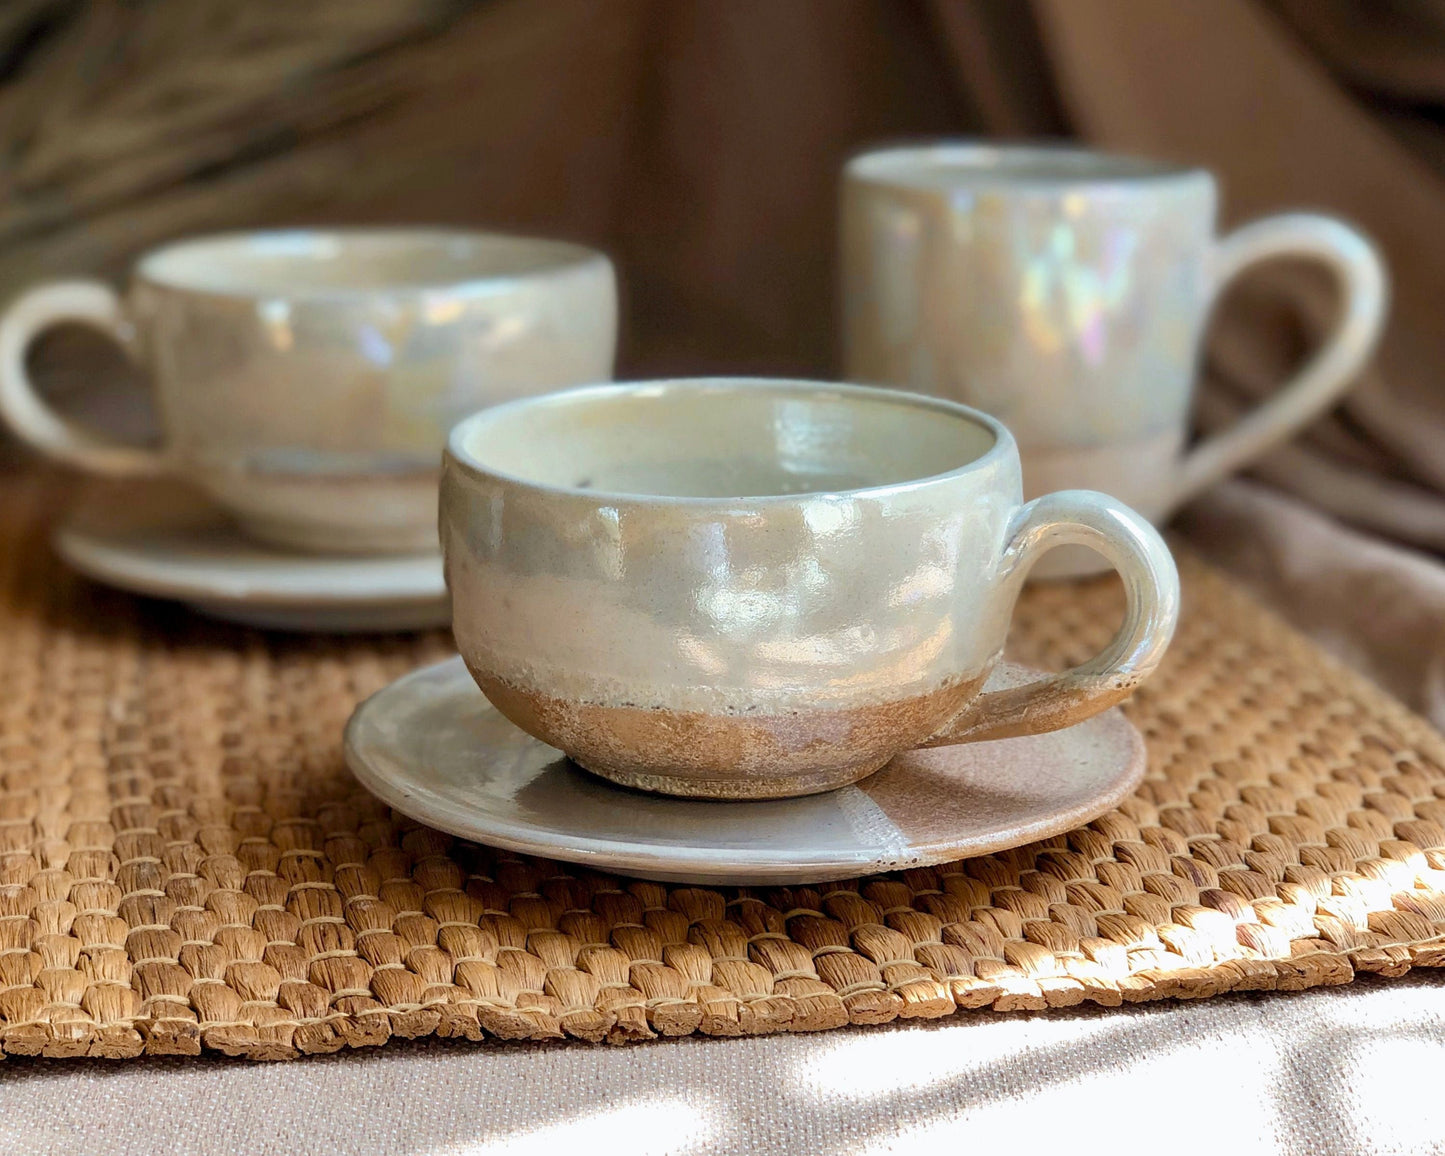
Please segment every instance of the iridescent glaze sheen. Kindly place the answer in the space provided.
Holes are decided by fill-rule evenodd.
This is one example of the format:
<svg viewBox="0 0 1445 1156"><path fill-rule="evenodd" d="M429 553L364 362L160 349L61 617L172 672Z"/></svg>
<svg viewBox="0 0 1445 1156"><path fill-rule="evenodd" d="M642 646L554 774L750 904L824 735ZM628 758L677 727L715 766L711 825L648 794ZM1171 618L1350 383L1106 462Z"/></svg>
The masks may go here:
<svg viewBox="0 0 1445 1156"><path fill-rule="evenodd" d="M615 781L671 793L727 797L771 797L827 789L867 776L899 752L919 746L1050 730L1096 713L1127 695L1157 662L1173 629L1178 595L1173 563L1154 530L1115 500L1084 492L1057 494L1023 505L1017 451L1005 427L956 403L885 391L790 381L703 380L581 389L485 411L459 424L450 437L442 478L441 531L457 646L489 699L513 722ZM1021 580L1038 555L1064 541L1090 543L1112 558L1131 589L1129 618L1110 650L1071 674L979 698L978 691L1000 653Z"/></svg>
<svg viewBox="0 0 1445 1156"><path fill-rule="evenodd" d="M18 432L42 450L91 472L122 476L179 474L198 484L256 537L302 548L353 551L435 549L436 494L441 450L451 425L477 408L560 386L610 379L617 324L614 273L605 256L564 242L428 229L366 229L236 234L182 241L142 257L125 300L101 282L62 282L34 289L17 300L0 323L0 410ZM149 370L166 443L160 453L110 443L45 409L24 375L24 351L37 332L70 319L97 325L121 340Z"/></svg>
<svg viewBox="0 0 1445 1156"><path fill-rule="evenodd" d="M1217 187L1210 173L1072 149L940 143L882 150L857 157L845 169L842 196L845 365L849 380L900 387L972 404L1005 421L1021 445L1026 495L1079 485L1111 492L1156 521L1222 475L1240 467L1320 412L1352 381L1373 347L1384 313L1384 273L1370 244L1343 223L1297 213L1255 223L1220 241L1215 238ZM1346 292L1340 325L1324 347L1293 381L1233 429L1186 455L1183 449L1205 322L1219 290L1242 269L1264 259L1306 256L1330 267Z"/></svg>

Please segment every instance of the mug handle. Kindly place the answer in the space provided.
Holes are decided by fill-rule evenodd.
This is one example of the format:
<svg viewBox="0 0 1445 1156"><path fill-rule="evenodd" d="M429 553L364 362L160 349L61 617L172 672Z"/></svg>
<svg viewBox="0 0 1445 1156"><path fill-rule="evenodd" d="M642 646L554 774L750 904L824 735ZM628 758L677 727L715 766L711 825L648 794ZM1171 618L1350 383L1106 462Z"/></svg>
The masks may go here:
<svg viewBox="0 0 1445 1156"><path fill-rule="evenodd" d="M1127 698L1159 663L1176 628L1180 601L1178 573L1171 554L1156 530L1142 517L1112 497L1094 491L1070 490L1046 495L1024 505L1010 522L1008 542L999 566L1002 594L1012 604L1032 564L1051 547L1074 544L1089 546L1104 555L1124 580L1127 602L1124 622L1108 648L1076 668L1015 687L986 691L973 700L964 711L922 746L933 747L1043 733L1071 726Z"/></svg>
<svg viewBox="0 0 1445 1156"><path fill-rule="evenodd" d="M116 291L100 281L72 280L41 285L18 296L0 318L0 417L27 443L49 457L97 475L120 478L155 477L171 472L164 453L121 442L87 429L56 412L36 391L24 364L29 347L40 333L63 322L76 322L98 329L120 344L129 356L134 357L135 333Z"/></svg>
<svg viewBox="0 0 1445 1156"><path fill-rule="evenodd" d="M1374 349L1386 315L1388 288L1384 265L1373 245L1362 234L1338 220L1317 214L1288 213L1247 224L1220 241L1212 255L1212 300L1238 275L1257 263L1281 257L1310 257L1328 266L1340 285L1344 305L1335 331L1293 379L1280 386L1272 397L1228 429L1199 443L1182 461L1170 508L1178 507L1282 441L1326 410L1357 378Z"/></svg>

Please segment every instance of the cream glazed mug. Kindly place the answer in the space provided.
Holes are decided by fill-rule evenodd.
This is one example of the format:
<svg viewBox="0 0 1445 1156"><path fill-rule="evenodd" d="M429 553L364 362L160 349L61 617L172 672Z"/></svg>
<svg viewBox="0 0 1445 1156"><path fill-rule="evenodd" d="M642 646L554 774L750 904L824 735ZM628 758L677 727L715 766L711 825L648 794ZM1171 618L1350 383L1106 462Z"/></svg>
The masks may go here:
<svg viewBox="0 0 1445 1156"><path fill-rule="evenodd" d="M0 320L0 414L16 433L44 454L106 477L179 476L196 484L259 540L289 548L350 553L435 551L440 454L451 425L482 406L570 385L611 379L616 332L616 290L612 265L602 254L564 242L444 229L374 228L240 233L190 239L142 255L124 297L102 281L68 281L42 285L19 296ZM165 441L159 451L120 443L59 416L35 392L25 369L26 348L45 329L68 321L94 326L113 337L148 370Z"/></svg>
<svg viewBox="0 0 1445 1156"><path fill-rule="evenodd" d="M1380 259L1367 239L1338 220L1295 212L1251 223L1221 239L1214 235L1218 190L1210 172L1071 148L934 143L879 150L857 156L845 168L842 196L845 377L961 400L1004 420L1020 444L1026 496L1075 485L1107 491L1158 523L1212 483L1241 468L1321 413L1353 382L1373 350L1386 313L1386 280ZM1334 333L1296 376L1235 426L1186 450L1191 400L1210 306L1233 278L1260 261L1303 257L1326 265L1340 285L1343 307ZM1039 572L1097 570L1097 560L1072 550L1053 557Z"/></svg>
<svg viewBox="0 0 1445 1156"><path fill-rule="evenodd" d="M1175 628L1180 594L1174 562L1156 530L1114 498L1073 490L1023 502L1017 447L1002 423L957 403L889 390L785 380L707 379L592 387L502 405L465 419L449 435L441 484L440 530L457 647L482 691L506 718L600 776L633 788L705 798L775 798L814 793L854 783L909 749L1038 733L1068 726L1125 698L1157 665ZM1109 647L1081 667L1025 686L980 692L1003 647L1013 605L1027 571L1051 546L1091 544L1120 571L1128 594L1125 622Z"/></svg>

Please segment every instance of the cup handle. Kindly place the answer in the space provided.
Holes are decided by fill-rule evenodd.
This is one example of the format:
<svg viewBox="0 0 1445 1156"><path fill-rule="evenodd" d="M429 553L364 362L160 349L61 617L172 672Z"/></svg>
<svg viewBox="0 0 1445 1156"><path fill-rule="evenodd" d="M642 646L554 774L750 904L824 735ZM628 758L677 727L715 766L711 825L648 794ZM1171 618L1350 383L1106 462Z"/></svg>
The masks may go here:
<svg viewBox="0 0 1445 1156"><path fill-rule="evenodd" d="M1000 563L1001 596L1012 606L1032 564L1054 546L1077 544L1092 547L1108 560L1124 580L1127 602L1124 622L1108 647L1093 659L1067 671L1015 687L982 692L963 712L922 746L933 747L1035 734L1069 727L1127 698L1159 663L1174 632L1179 612L1180 592L1176 565L1164 541L1145 519L1112 497L1092 491L1072 490L1045 495L1023 506L1010 523L1008 543Z"/></svg>
<svg viewBox="0 0 1445 1156"><path fill-rule="evenodd" d="M91 473L109 477L154 477L171 472L163 453L117 441L87 429L56 412L38 394L26 370L26 356L30 345L42 331L64 322L77 322L101 330L134 356L134 330L114 289L100 281L77 280L50 283L27 291L12 302L0 320L0 417L29 445L48 456Z"/></svg>
<svg viewBox="0 0 1445 1156"><path fill-rule="evenodd" d="M1373 351L1385 320L1388 294L1387 276L1381 259L1371 242L1345 223L1320 215L1294 212L1250 223L1225 237L1213 252L1211 297L1216 299L1230 281L1254 264L1281 257L1311 257L1329 267L1340 285L1344 305L1335 331L1295 377L1278 388L1274 395L1230 428L1200 443L1182 461L1170 508L1177 508L1216 482L1233 473L1318 416L1355 381Z"/></svg>

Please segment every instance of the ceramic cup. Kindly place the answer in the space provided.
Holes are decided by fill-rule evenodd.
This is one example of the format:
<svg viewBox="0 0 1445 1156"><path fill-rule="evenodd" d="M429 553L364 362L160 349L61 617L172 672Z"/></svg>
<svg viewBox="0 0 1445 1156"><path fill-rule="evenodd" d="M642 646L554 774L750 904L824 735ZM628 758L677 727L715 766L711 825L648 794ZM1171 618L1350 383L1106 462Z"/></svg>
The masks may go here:
<svg viewBox="0 0 1445 1156"><path fill-rule="evenodd" d="M1210 172L1067 148L942 143L874 151L853 159L845 169L842 198L845 375L852 380L900 387L963 401L1003 419L1021 445L1026 496L1079 485L1110 492L1158 523L1203 488L1239 469L1322 412L1357 376L1374 346L1386 309L1386 283L1381 263L1370 243L1350 227L1326 217L1295 212L1255 222L1221 239L1214 234L1218 190ZM1343 304L1337 328L1301 372L1232 429L1185 450L1191 399L1207 316L1220 291L1240 272L1264 260L1301 257L1324 263L1341 285ZM1098 561L1074 550L1068 570L1088 570ZM1040 570L1061 570L1062 553Z"/></svg>
<svg viewBox="0 0 1445 1156"><path fill-rule="evenodd" d="M441 487L441 532L457 647L487 698L512 722L606 779L639 789L708 798L768 798L808 794L856 782L908 749L1044 732L1068 726L1121 700L1156 666L1175 627L1179 594L1174 561L1153 527L1113 498L1085 491L1061 492L1024 504L1015 441L999 421L956 403L886 390L793 381L719 379L601 386L512 403L468 417L449 436ZM1108 649L1079 668L1020 687L979 693L1000 654L1020 582L1039 555L1059 543L1088 543L1103 552L1123 575L1129 596L1125 623Z"/></svg>
<svg viewBox="0 0 1445 1156"><path fill-rule="evenodd" d="M257 539L295 549L360 553L435 550L438 465L448 429L480 406L569 385L610 379L616 332L614 269L602 254L563 242L454 231L404 228L242 233L181 241L143 255L124 298L101 281L66 281L36 287L15 300L0 321L0 416L34 448L83 470L109 476L177 475L197 484ZM40 400L25 371L26 348L48 327L76 321L106 331L149 370L165 442L158 451L121 444L63 418Z"/></svg>

